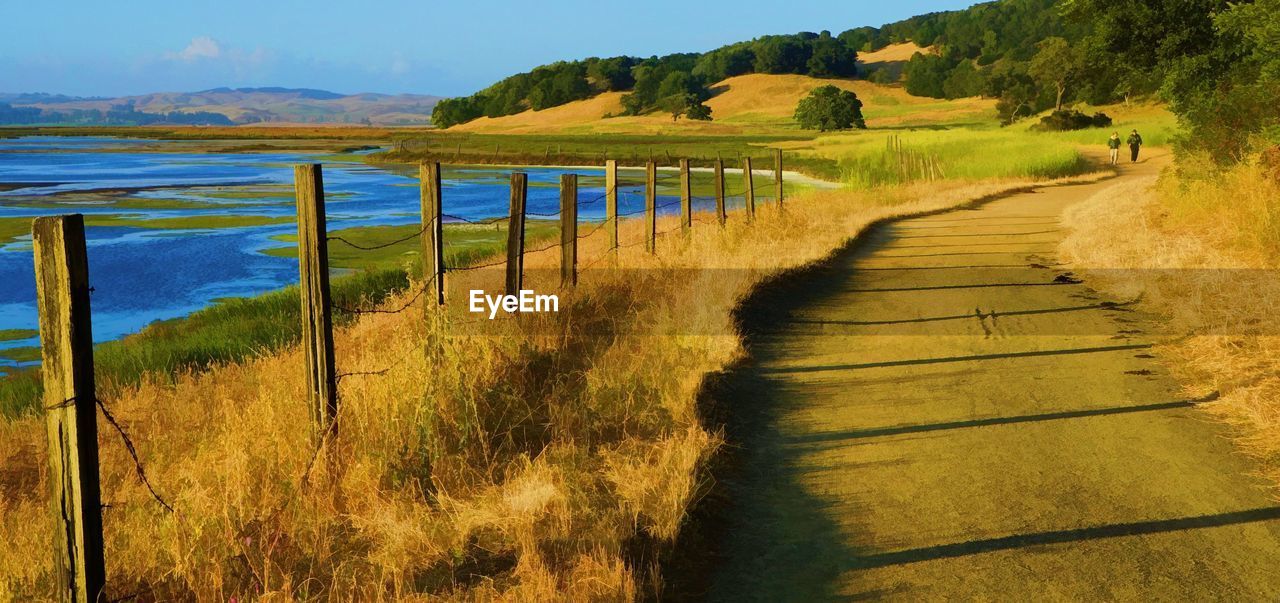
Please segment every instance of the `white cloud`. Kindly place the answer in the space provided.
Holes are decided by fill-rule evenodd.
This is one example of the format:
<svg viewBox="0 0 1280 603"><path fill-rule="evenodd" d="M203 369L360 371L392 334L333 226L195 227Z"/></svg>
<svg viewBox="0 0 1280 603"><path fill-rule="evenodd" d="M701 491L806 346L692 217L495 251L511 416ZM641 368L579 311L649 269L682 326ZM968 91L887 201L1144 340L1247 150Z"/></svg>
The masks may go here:
<svg viewBox="0 0 1280 603"><path fill-rule="evenodd" d="M195 61L201 59L216 59L223 55L223 50L221 44L216 40L208 36L200 36L192 39L188 46L181 51L176 53L168 53L169 57L188 62Z"/></svg>
<svg viewBox="0 0 1280 603"><path fill-rule="evenodd" d="M401 53L396 52L393 57L390 67L390 72L394 75L403 75L409 72L412 68L411 64Z"/></svg>

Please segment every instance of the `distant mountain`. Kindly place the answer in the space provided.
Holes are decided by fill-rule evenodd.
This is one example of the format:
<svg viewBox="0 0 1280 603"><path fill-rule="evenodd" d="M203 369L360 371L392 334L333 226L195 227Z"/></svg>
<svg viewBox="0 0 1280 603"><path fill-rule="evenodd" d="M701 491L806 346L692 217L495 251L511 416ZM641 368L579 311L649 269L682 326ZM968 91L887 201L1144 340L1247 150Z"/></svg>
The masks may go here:
<svg viewBox="0 0 1280 603"><path fill-rule="evenodd" d="M424 125L430 123L431 110L442 97L410 94L393 95L370 93L347 95L316 89L271 87L249 88L231 88L224 87L189 93L156 93L123 97L82 97L37 93L0 93L0 125L50 124L117 125L173 124L218 125L265 123L368 123L382 125Z"/></svg>

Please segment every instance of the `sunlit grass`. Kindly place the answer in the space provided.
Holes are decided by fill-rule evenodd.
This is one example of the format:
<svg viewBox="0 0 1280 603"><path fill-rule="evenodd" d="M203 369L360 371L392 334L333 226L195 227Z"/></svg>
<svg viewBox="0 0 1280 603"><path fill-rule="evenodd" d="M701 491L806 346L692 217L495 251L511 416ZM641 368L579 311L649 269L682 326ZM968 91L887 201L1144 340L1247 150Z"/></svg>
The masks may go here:
<svg viewBox="0 0 1280 603"><path fill-rule="evenodd" d="M339 436L314 467L301 352L295 347L106 391L102 397L130 432L150 479L179 512L166 514L138 482L130 455L108 434L100 448L103 497L112 503L105 522L110 598L140 592L161 600L295 599L632 600L643 586L634 554L636 541L670 546L702 481L701 468L720 440L701 425L698 403L704 377L741 357L732 311L765 278L824 257L877 218L951 206L1029 183L1008 180L985 183L943 182L865 191L824 191L795 196L782 213L766 204L750 225L736 211L722 230L702 214L692 234L662 236L656 256L630 245L610 259L603 235L581 240L581 279L575 290L558 289L558 249L529 255L526 287L563 295L559 313L490 321L469 314L463 301L470 289L500 290L504 277L501 268L451 274L444 311L368 315L339 327L334 335L339 372L357 373L342 380ZM0 500L0 599L49 596L52 559L29 552L48 549L52 533L42 459L46 436L42 417L29 414L0 424L0 487L23 494ZM298 298L288 290L261 303L264 325L242 323L243 313L230 304L209 309L211 337L234 337L233 330L297 324ZM623 245L643 241L640 219L622 224ZM409 290L386 301L385 309L401 307L415 295ZM673 229L675 217L661 217L659 230ZM114 352L103 349L98 357L111 364ZM237 316L223 324L214 315Z"/></svg>
<svg viewBox="0 0 1280 603"><path fill-rule="evenodd" d="M1050 137L1005 130L953 130L873 131L839 134L818 138L813 153L836 160L840 166L841 180L851 186L862 188L926 180L950 179L972 181L993 178L1057 178L1085 173L1092 167L1075 144Z"/></svg>

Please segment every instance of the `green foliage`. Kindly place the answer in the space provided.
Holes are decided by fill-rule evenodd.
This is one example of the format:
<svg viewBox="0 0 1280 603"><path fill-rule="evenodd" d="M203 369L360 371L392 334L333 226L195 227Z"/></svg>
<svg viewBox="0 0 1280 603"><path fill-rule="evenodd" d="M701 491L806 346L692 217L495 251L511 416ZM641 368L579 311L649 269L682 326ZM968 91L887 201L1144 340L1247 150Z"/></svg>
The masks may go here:
<svg viewBox="0 0 1280 603"><path fill-rule="evenodd" d="M703 79L693 74L693 68L699 55L687 54L676 54L659 58L655 57L643 61L633 69L635 84L632 92L623 96L622 103L627 114L637 115L660 109L671 112L676 117L683 114L686 108L711 97Z"/></svg>
<svg viewBox="0 0 1280 603"><path fill-rule="evenodd" d="M813 55L813 47L808 41L798 36L767 36L757 40L753 45L754 61L754 71L758 73L782 74L795 73L804 73L809 60Z"/></svg>
<svg viewBox="0 0 1280 603"><path fill-rule="evenodd" d="M946 98L945 83L949 73L953 66L946 58L928 53L917 53L910 60L904 68L905 86L906 91L912 95L936 98Z"/></svg>
<svg viewBox="0 0 1280 603"><path fill-rule="evenodd" d="M1081 65L1080 53L1066 39L1059 37L1049 37L1037 44L1038 51L1029 64L1028 73L1046 89L1052 89L1055 93L1055 109L1061 111L1068 85L1075 79Z"/></svg>
<svg viewBox="0 0 1280 603"><path fill-rule="evenodd" d="M694 74L709 82L717 82L727 78L750 73L754 67L754 53L751 47L751 43L747 42L728 46L706 53L699 58L693 70Z"/></svg>
<svg viewBox="0 0 1280 603"><path fill-rule="evenodd" d="M833 38L829 31L822 31L818 38L812 41L812 53L807 63L807 70L809 75L822 78L839 77L854 77L857 73L857 56L855 51L839 38Z"/></svg>
<svg viewBox="0 0 1280 603"><path fill-rule="evenodd" d="M794 116L802 128L822 131L839 130L854 128L865 129L866 125L861 110L863 104L854 93L831 85L817 87L798 103Z"/></svg>
<svg viewBox="0 0 1280 603"><path fill-rule="evenodd" d="M593 85L607 91L617 91L628 90L636 83L631 71L635 61L629 57L615 57L613 58L588 61L587 74Z"/></svg>
<svg viewBox="0 0 1280 603"><path fill-rule="evenodd" d="M1269 129L1280 123L1280 57L1280 0L1261 0L1235 3L1224 0L1073 0L1067 7L1070 16L1092 27L1087 46L1123 59L1128 68L1118 88L1126 92L1159 82L1159 91L1190 133L1183 144L1191 150L1204 151L1220 163L1237 162L1248 154ZM1131 77L1136 73L1146 77Z"/></svg>
<svg viewBox="0 0 1280 603"><path fill-rule="evenodd" d="M709 107L702 103L697 103L688 105L685 115L688 119L704 121L709 121L712 119L710 106Z"/></svg>
<svg viewBox="0 0 1280 603"><path fill-rule="evenodd" d="M880 68L872 71L868 74L867 78L870 82L883 85L890 85L899 82L899 75L890 69Z"/></svg>
<svg viewBox="0 0 1280 603"><path fill-rule="evenodd" d="M981 95L985 88L985 77L974 65L972 61L965 60L960 62L950 73L943 83L942 87L945 98L952 99L972 97Z"/></svg>
<svg viewBox="0 0 1280 603"><path fill-rule="evenodd" d="M1091 128L1103 128L1111 126L1113 122L1112 118L1100 112L1090 116L1076 110L1058 110L1042 119L1033 129L1045 131L1064 131L1079 130Z"/></svg>

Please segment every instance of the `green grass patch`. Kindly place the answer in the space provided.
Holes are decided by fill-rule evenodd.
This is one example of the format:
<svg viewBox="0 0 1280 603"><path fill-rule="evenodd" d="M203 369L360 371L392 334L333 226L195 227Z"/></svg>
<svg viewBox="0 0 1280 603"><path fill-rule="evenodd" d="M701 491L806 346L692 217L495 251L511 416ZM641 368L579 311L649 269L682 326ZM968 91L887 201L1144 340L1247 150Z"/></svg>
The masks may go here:
<svg viewBox="0 0 1280 603"><path fill-rule="evenodd" d="M29 362L41 360L41 348L34 346L24 346L22 347L0 349L0 359L4 359L16 362Z"/></svg>
<svg viewBox="0 0 1280 603"><path fill-rule="evenodd" d="M23 340L38 336L38 331L34 329L0 329L0 342Z"/></svg>
<svg viewBox="0 0 1280 603"><path fill-rule="evenodd" d="M164 229L212 229L259 226L289 223L294 221L292 217L252 215L207 215L203 216L185 216L165 218L145 218L130 216L86 216L86 223L91 226L107 226Z"/></svg>
<svg viewBox="0 0 1280 603"><path fill-rule="evenodd" d="M957 129L936 131L873 132L828 137L818 141L817 152L838 158L842 181L852 186L864 188L933 179L978 180L992 178L1054 178L1081 174L1091 170L1092 166L1075 143L1054 137L1010 130L978 130Z"/></svg>
<svg viewBox="0 0 1280 603"><path fill-rule="evenodd" d="M0 220L0 245L8 243L26 235L30 235L32 226L32 218L26 217L2 217Z"/></svg>
<svg viewBox="0 0 1280 603"><path fill-rule="evenodd" d="M620 134L554 135L516 135L434 132L395 137L391 150L365 156L365 160L372 163L416 163L430 160L449 164L498 165L582 165L603 166L605 159L613 159L625 166L642 166L651 160L661 166L675 166L681 158L688 159L695 167L711 167L717 158L722 159L727 167L740 167L742 157L751 157L757 169L773 165L773 147L812 140L818 133L796 130L782 134L758 135L691 135L685 136ZM819 178L834 179L840 174L836 161L816 155L788 155L786 168Z"/></svg>

